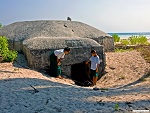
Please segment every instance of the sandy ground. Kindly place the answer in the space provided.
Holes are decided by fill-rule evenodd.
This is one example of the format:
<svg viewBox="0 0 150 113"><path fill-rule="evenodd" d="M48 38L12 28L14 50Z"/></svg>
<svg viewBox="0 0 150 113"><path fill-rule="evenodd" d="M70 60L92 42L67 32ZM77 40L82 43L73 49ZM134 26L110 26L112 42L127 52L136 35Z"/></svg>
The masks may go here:
<svg viewBox="0 0 150 113"><path fill-rule="evenodd" d="M53 78L48 76L44 74L33 70L27 69L25 60L20 54L16 63L12 64L13 63L0 63L0 113L60 113L58 112L65 113L113 113L122 112L126 113L133 112L133 110L150 110L150 73L147 74L150 69L150 64L147 64L144 59L139 55L141 54L135 51L130 52L116 53L106 53L107 59L106 73L97 83L97 87L101 88L101 90L94 91L92 87L84 87L76 86L72 80L66 78L62 79ZM35 87L38 90L34 90Z"/></svg>

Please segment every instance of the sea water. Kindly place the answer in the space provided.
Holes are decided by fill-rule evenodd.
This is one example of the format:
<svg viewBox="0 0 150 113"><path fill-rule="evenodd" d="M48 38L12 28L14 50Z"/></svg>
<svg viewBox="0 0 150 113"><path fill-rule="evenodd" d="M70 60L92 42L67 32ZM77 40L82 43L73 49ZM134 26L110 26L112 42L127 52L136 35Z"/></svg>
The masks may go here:
<svg viewBox="0 0 150 113"><path fill-rule="evenodd" d="M150 37L150 32L134 32L132 33L107 33L110 35L116 34L122 39L126 39L132 36L140 36L138 35L143 36L147 36L145 37L149 39Z"/></svg>

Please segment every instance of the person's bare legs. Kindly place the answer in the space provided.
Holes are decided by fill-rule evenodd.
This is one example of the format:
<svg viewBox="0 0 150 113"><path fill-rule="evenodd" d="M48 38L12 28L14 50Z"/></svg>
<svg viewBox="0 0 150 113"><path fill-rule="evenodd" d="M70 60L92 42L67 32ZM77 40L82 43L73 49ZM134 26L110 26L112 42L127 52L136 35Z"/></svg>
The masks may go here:
<svg viewBox="0 0 150 113"><path fill-rule="evenodd" d="M59 75L55 78L59 78L62 79L63 77L61 75L61 66L59 64L57 70L57 75Z"/></svg>
<svg viewBox="0 0 150 113"><path fill-rule="evenodd" d="M93 77L93 81L95 88L94 86L93 90L99 90L99 88L97 88L96 84L98 77L96 76Z"/></svg>
<svg viewBox="0 0 150 113"><path fill-rule="evenodd" d="M93 81L94 85L96 85L97 79L97 77L95 76L93 76Z"/></svg>
<svg viewBox="0 0 150 113"><path fill-rule="evenodd" d="M62 79L63 78L60 74L59 76L55 77L58 78Z"/></svg>

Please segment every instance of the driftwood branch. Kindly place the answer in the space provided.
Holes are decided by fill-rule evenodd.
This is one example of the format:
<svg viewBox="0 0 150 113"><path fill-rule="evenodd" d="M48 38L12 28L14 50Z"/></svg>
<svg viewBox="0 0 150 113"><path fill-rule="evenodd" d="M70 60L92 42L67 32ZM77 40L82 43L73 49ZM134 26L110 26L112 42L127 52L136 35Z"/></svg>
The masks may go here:
<svg viewBox="0 0 150 113"><path fill-rule="evenodd" d="M30 86L34 89L34 93L38 93L39 92L36 88L31 85Z"/></svg>

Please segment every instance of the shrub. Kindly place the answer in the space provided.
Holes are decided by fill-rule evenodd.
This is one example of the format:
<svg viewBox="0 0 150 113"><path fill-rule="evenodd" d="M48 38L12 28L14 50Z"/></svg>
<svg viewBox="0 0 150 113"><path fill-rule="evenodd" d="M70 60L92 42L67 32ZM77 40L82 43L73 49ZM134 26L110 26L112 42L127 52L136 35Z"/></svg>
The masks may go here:
<svg viewBox="0 0 150 113"><path fill-rule="evenodd" d="M148 43L147 38L144 36L133 36L129 37L128 41L129 40L131 45L143 45Z"/></svg>
<svg viewBox="0 0 150 113"><path fill-rule="evenodd" d="M117 102L114 107L115 111L118 111L119 109L119 104Z"/></svg>
<svg viewBox="0 0 150 113"><path fill-rule="evenodd" d="M123 49L115 48L115 52L122 52L133 51L133 49L132 48L128 49Z"/></svg>
<svg viewBox="0 0 150 113"><path fill-rule="evenodd" d="M129 40L131 45L136 45L138 41L137 42L138 38L137 36L133 36L129 37L128 41Z"/></svg>
<svg viewBox="0 0 150 113"><path fill-rule="evenodd" d="M15 61L14 60L17 56L17 51L13 50L9 50L8 45L8 41L6 37L4 36L0 36L0 53L2 56L4 60L4 61L9 62Z"/></svg>
<svg viewBox="0 0 150 113"><path fill-rule="evenodd" d="M147 38L144 36L139 36L138 40L138 44L143 45L147 42Z"/></svg>
<svg viewBox="0 0 150 113"><path fill-rule="evenodd" d="M112 37L114 38L114 42L119 42L120 41L120 37L116 34L113 34Z"/></svg>
<svg viewBox="0 0 150 113"><path fill-rule="evenodd" d="M129 45L130 43L128 39L122 39L121 42L121 44L125 45Z"/></svg>

